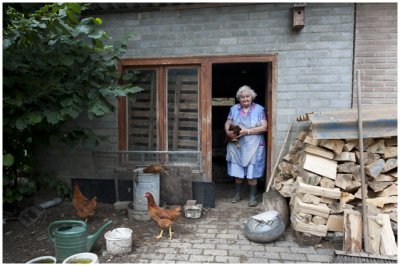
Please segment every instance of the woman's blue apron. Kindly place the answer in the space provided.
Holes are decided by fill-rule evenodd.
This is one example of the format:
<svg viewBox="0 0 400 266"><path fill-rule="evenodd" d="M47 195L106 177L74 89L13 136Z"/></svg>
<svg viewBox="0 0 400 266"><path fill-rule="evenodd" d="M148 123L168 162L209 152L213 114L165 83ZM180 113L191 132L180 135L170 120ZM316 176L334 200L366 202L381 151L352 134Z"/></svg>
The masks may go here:
<svg viewBox="0 0 400 266"><path fill-rule="evenodd" d="M229 142L227 146L227 151L226 160L230 162L238 165L245 168L249 166L250 164L257 165L261 162L265 162L265 154L264 150L265 146L263 134L255 134L253 135L245 135L239 138L239 148L235 143ZM253 103L251 108L247 115L240 115L241 110L240 105L236 105L231 108L231 112L229 116L233 120L232 123L234 125L239 125L242 129L246 129L260 126L261 122L264 112L264 108L260 105Z"/></svg>

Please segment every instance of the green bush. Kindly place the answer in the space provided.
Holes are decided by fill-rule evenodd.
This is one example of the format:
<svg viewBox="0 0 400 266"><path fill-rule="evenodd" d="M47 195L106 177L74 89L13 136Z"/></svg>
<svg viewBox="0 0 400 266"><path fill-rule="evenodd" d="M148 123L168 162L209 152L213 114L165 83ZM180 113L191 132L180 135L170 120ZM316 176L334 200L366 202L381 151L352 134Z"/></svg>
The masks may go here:
<svg viewBox="0 0 400 266"><path fill-rule="evenodd" d="M25 14L17 10L10 5L5 5L5 23L3 31L3 202L12 203L35 193L39 184L44 181L39 178L40 174L35 171L35 156L33 147L54 141L76 144L80 140L89 138L88 132L78 129L68 132L61 132L62 125L85 113L90 118L102 116L116 109L109 101L110 97L127 96L131 101L141 89L132 84L135 78L133 73L120 73L117 68L118 59L126 52L126 44L130 36L113 44L108 44L111 40L105 32L97 27L103 23L100 18L83 17L81 12L89 7L78 3L46 4L33 13Z"/></svg>

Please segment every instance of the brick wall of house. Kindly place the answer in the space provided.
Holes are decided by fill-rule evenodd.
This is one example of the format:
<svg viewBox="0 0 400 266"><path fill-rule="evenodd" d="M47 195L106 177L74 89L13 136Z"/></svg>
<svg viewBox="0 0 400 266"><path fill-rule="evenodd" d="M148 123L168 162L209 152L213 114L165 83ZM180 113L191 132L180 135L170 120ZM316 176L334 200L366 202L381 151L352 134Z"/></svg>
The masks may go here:
<svg viewBox="0 0 400 266"><path fill-rule="evenodd" d="M189 9L178 12L172 10L152 12L105 15L97 16L103 19L102 27L115 41L128 32L134 32L135 36L129 43L126 58L150 58L221 55L277 54L278 58L276 117L276 128L273 129L275 157L279 151L292 117L308 112L327 111L352 107L352 99L354 15L354 3L307 3L305 10L305 26L299 33L293 33L291 25L291 8L294 4L284 3L264 3L200 9ZM46 166L58 172L59 176L67 181L71 178L95 178L95 173L91 151L92 147L85 146L72 150L45 150ZM96 132L106 132L110 137L109 142L103 144L98 148L117 149L117 126L116 113L105 118L94 121L82 120L82 125L92 128ZM394 78L395 55L384 64L392 67L384 73ZM395 80L386 81L385 95L393 94ZM392 10L384 8L383 14ZM370 5L361 5L361 9ZM394 33L387 34L394 38Z"/></svg>
<svg viewBox="0 0 400 266"><path fill-rule="evenodd" d="M357 4L356 11L355 55L355 60L354 65L355 71L360 73L362 104L366 106L371 106L391 104L397 104L397 20L397 3L376 4L368 3ZM354 105L357 105L357 79L355 76L355 83L353 97Z"/></svg>

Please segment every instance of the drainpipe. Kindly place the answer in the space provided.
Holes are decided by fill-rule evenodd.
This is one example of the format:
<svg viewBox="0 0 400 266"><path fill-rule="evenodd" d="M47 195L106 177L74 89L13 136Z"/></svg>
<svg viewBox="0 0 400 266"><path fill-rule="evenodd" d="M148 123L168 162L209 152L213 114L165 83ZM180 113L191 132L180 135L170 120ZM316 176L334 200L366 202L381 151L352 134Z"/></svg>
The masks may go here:
<svg viewBox="0 0 400 266"><path fill-rule="evenodd" d="M353 22L353 49L352 68L352 73L354 73L353 76L352 80L352 84L351 103L351 108L355 107L354 106L355 101L354 100L354 92L355 92L354 88L355 84L354 85L355 73L356 73L355 68L355 63L356 45L356 26L357 18L356 20L357 10L357 3L354 3Z"/></svg>

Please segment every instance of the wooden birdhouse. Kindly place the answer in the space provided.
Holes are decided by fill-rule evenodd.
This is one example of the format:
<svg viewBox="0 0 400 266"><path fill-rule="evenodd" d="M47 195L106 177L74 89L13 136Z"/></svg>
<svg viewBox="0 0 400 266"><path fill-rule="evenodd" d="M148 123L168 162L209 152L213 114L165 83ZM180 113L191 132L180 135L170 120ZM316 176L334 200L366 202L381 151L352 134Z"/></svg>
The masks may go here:
<svg viewBox="0 0 400 266"><path fill-rule="evenodd" d="M293 23L292 28L294 32L299 32L305 25L305 5L296 4L292 7L292 11Z"/></svg>

